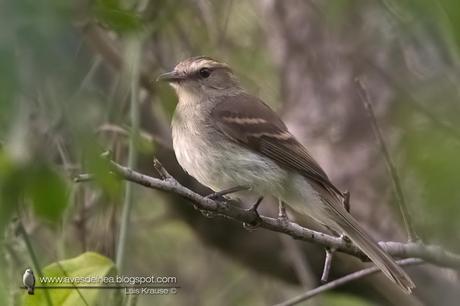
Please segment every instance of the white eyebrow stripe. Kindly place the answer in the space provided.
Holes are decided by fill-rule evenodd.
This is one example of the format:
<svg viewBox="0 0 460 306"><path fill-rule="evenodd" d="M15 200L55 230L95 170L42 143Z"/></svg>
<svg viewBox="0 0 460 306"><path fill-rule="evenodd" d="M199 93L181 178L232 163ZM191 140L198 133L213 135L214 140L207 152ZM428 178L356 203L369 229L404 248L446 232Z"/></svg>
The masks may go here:
<svg viewBox="0 0 460 306"><path fill-rule="evenodd" d="M199 69L200 68L207 67L211 68L224 67L228 68L228 66L226 64L215 61L208 59L200 59L192 62L189 67L190 71L195 71Z"/></svg>
<svg viewBox="0 0 460 306"><path fill-rule="evenodd" d="M260 124L268 122L264 119L260 118L242 117L232 117L226 116L222 118L226 121L239 124Z"/></svg>
<svg viewBox="0 0 460 306"><path fill-rule="evenodd" d="M203 61L204 60L198 60L200 61L195 61L191 63L190 68L191 71L195 71L196 70L200 67L201 67L201 65Z"/></svg>

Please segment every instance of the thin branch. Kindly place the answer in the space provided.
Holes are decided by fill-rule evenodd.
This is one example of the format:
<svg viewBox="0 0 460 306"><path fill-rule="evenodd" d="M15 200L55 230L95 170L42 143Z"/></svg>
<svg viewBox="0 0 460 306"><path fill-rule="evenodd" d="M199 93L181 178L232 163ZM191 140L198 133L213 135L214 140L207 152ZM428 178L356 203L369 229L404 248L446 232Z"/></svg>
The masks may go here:
<svg viewBox="0 0 460 306"><path fill-rule="evenodd" d="M18 231L23 237L26 248L31 258L34 268L34 269L40 278L44 277L43 276L43 273L37 256L34 250L29 236L22 222L21 217L22 216L19 216L18 221ZM44 295L48 306L53 306L53 303L50 296L49 292L45 289Z"/></svg>
<svg viewBox="0 0 460 306"><path fill-rule="evenodd" d="M77 292L77 293L86 306L89 306L88 302L87 302L82 293L79 287L76 286L74 282L71 283L71 284L73 287ZM69 277L68 273L67 272L64 268L60 262L61 261L57 261L56 263L65 277Z"/></svg>
<svg viewBox="0 0 460 306"><path fill-rule="evenodd" d="M329 276L332 263L333 255L335 251L334 249L330 249L326 248L325 251L326 255L324 264L323 271L321 278L321 281L324 283L328 281Z"/></svg>
<svg viewBox="0 0 460 306"><path fill-rule="evenodd" d="M125 137L129 137L131 132L129 129L125 129L125 128L114 124L106 123L104 124L103 124L97 128L97 132L100 133L107 132L124 136ZM156 135L148 132L144 130L140 129L138 135L143 139L150 143L157 143L162 146L166 148L170 148L172 146L168 143L169 142L159 135Z"/></svg>
<svg viewBox="0 0 460 306"><path fill-rule="evenodd" d="M91 174L79 174L73 178L73 181L77 183L81 182L85 182L94 180L94 176Z"/></svg>
<svg viewBox="0 0 460 306"><path fill-rule="evenodd" d="M132 132L131 132L129 140L128 163L129 167L134 168L137 162L136 141L140 126L140 122L139 101L138 97L139 91L140 56L140 42L136 39L127 43L131 45L131 58L130 62L131 66L128 72L131 84L130 85L130 120ZM130 217L133 202L132 195L132 184L127 181L125 188L125 194L119 235L118 240L116 258L116 265L119 273L122 273L124 261Z"/></svg>
<svg viewBox="0 0 460 306"><path fill-rule="evenodd" d="M408 90L403 86L396 80L385 71L373 63L368 59L364 58L363 61L368 67L372 69L389 84L402 96L402 98L417 111L431 121L433 126L443 131L447 135L456 141L460 141L460 131L454 127L450 124L436 117L431 110L424 106L422 102L417 98Z"/></svg>
<svg viewBox="0 0 460 306"><path fill-rule="evenodd" d="M320 232L308 229L290 221L265 216L261 216L255 211L241 208L237 205L231 205L235 201L231 200L225 202L217 201L204 197L180 184L172 177L166 180L159 179L145 175L111 161L112 171L123 179L149 188L161 190L178 195L190 201L197 209L211 212L215 214L247 224L256 224L260 227L272 231L289 235L293 238L314 243L341 252L349 254L367 261L367 256L349 241ZM418 258L441 267L445 267L460 270L460 255L445 250L439 246L429 245L413 242L404 243L396 242L379 242L382 249L392 256L400 258Z"/></svg>
<svg viewBox="0 0 460 306"><path fill-rule="evenodd" d="M290 299L286 301L275 305L276 306L292 306L309 299L317 295L326 291L331 290L350 282L381 271L375 266L373 266L347 275L325 284L315 288L295 297ZM401 260L396 262L401 266L415 265L423 263L423 261L419 259L411 258Z"/></svg>
<svg viewBox="0 0 460 306"><path fill-rule="evenodd" d="M368 92L364 84L360 79L356 79L356 80L361 98L363 104L369 117L374 133L380 145L381 150L384 157L387 168L392 179L392 183L397 199L398 204L403 220L409 241L413 242L418 239L410 219L409 213L402 189L400 179L396 168L392 160L388 149L386 145L381 131L378 125Z"/></svg>
<svg viewBox="0 0 460 306"><path fill-rule="evenodd" d="M160 176L160 178L164 180L171 179L173 178L161 164L158 159L154 158L153 163L154 163L154 167Z"/></svg>

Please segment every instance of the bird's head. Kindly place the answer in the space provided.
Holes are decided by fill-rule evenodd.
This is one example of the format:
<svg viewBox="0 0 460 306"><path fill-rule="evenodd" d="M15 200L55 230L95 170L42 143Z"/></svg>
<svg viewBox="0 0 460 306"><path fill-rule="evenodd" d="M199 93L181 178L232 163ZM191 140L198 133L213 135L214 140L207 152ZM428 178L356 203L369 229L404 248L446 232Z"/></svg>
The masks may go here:
<svg viewBox="0 0 460 306"><path fill-rule="evenodd" d="M27 274L33 274L33 271L29 268L27 268L24 273Z"/></svg>
<svg viewBox="0 0 460 306"><path fill-rule="evenodd" d="M222 62L217 61L209 57L200 56L186 59L176 65L173 71L161 75L156 79L159 81L166 81L175 89L179 97L195 97L202 98L236 94L242 90L237 79L228 65Z"/></svg>

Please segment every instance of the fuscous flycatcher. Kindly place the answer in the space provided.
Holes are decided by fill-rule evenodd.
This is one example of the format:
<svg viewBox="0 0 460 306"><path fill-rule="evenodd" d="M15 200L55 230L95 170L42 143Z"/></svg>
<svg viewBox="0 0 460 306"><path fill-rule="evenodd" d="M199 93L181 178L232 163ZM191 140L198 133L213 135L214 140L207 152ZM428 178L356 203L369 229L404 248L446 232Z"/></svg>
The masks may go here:
<svg viewBox="0 0 460 306"><path fill-rule="evenodd" d="M345 209L343 195L331 182L326 174L301 143L295 139L275 112L261 100L247 93L242 87L227 64L205 57L193 57L180 62L172 72L163 74L157 79L167 81L175 90L179 99L172 122L173 147L178 161L183 168L200 182L216 191L228 189L238 186L250 186L252 190L261 195L272 195L286 203L296 211L308 215L329 228L350 238L382 271L386 275L406 292L410 292L415 286L411 279L377 243L373 241L363 228Z"/></svg>

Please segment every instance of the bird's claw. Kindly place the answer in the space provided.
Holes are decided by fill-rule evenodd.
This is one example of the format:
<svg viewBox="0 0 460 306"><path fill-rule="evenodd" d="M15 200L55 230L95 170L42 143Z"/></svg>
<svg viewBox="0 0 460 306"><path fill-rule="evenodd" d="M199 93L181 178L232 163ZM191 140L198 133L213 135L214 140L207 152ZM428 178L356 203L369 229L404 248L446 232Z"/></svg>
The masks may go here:
<svg viewBox="0 0 460 306"><path fill-rule="evenodd" d="M204 198L208 198L212 200L219 201L223 202L227 200L225 197L225 195L226 195L238 192L240 191L249 190L252 188L248 186L236 186L231 188L215 192L208 195Z"/></svg>
<svg viewBox="0 0 460 306"><path fill-rule="evenodd" d="M261 219L259 214L257 210L263 199L263 197L262 196L257 199L257 200L251 207L246 210L247 211L255 215L253 222L245 222L243 223L243 227L248 230L253 230L260 226L260 223Z"/></svg>
<svg viewBox="0 0 460 306"><path fill-rule="evenodd" d="M204 197L210 199L214 201L222 202L226 202L227 201L226 197L217 192L213 193L212 193Z"/></svg>
<svg viewBox="0 0 460 306"><path fill-rule="evenodd" d="M280 200L279 199L278 214L278 218L279 220L284 222L289 220L288 219L285 204Z"/></svg>

